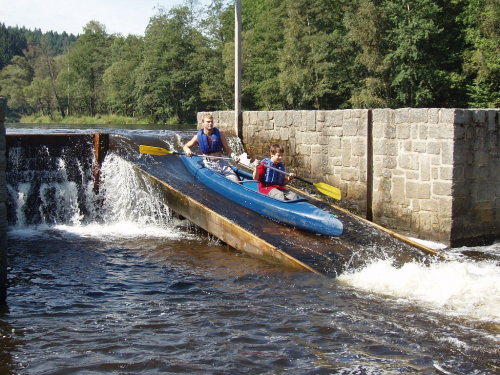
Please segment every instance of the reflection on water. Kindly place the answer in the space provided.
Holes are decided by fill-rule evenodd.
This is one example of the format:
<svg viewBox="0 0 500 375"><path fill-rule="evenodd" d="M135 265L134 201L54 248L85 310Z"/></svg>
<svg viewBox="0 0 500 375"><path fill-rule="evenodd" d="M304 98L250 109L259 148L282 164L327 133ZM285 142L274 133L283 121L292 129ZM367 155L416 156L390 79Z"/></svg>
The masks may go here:
<svg viewBox="0 0 500 375"><path fill-rule="evenodd" d="M12 226L9 230L9 293L7 310L0 312L0 372L18 374L134 374L138 373L233 374L391 374L399 373L448 374L491 374L499 372L500 356L499 245L465 250L488 255L477 260L457 252L446 261L425 266L410 262L398 268L388 261L374 260L363 269L332 279L267 263L228 249L213 238L170 216L154 194L147 193L131 165L117 157L108 157L104 166L101 192L109 203L102 216L89 223L81 222Z"/></svg>

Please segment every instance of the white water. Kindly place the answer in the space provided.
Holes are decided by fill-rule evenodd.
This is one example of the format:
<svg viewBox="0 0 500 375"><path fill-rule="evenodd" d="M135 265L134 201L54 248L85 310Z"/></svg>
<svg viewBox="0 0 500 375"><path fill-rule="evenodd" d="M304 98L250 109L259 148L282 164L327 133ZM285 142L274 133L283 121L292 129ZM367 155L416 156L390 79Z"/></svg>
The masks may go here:
<svg viewBox="0 0 500 375"><path fill-rule="evenodd" d="M464 259L432 263L428 266L415 263L408 263L399 268L393 267L391 260L378 260L352 274L341 275L338 280L361 290L395 300L398 303L404 304L409 303L416 304L424 308L454 316L477 320L483 320L500 322L500 267L489 261L475 262L471 260Z"/></svg>
<svg viewBox="0 0 500 375"><path fill-rule="evenodd" d="M27 238L56 233L73 235L83 237L108 238L167 238L174 239L191 237L184 228L185 223L173 218L169 209L162 201L160 192L156 191L137 173L132 165L114 154L110 154L105 160L101 169L101 181L99 194L95 195L93 191L93 181L88 181L86 189L90 220L85 218L77 204L77 197L78 193L76 183L63 179L59 182L41 184L39 190L41 201L39 212L46 212L49 206L53 211L52 216L66 218L65 222L56 222L50 221L43 215L43 222L35 225L28 225L26 219L23 208L28 203L26 198L32 186L29 182L19 183L17 191L9 184L8 191L16 205L17 221L15 225L9 228L9 235ZM49 201L57 203L49 205Z"/></svg>
<svg viewBox="0 0 500 375"><path fill-rule="evenodd" d="M109 154L102 166L100 192L98 196L94 195L91 181L87 185L88 201L103 202L96 211L91 213L92 220L86 222L76 203L77 187L75 183L64 181L41 185L41 197L47 191L56 191L57 201L55 216L69 218L65 222L44 223L33 226L27 226L21 209L26 203L26 195L30 188L30 183L20 183L16 192L9 186L9 194L13 195L17 203L18 221L15 227L10 228L10 234L21 237L34 237L50 233L68 234L76 236L117 239L132 238L186 238L192 236L171 216L169 208L163 203L160 192L154 190L130 164L117 156ZM492 261L475 262L469 259L457 255L450 256L448 260L427 265L415 263L408 263L397 269L390 260L375 260L365 268L340 276L337 281L366 292L392 300L396 303L417 305L437 312L468 319L500 322L500 268ZM488 248L481 248L482 252L500 253L500 243Z"/></svg>

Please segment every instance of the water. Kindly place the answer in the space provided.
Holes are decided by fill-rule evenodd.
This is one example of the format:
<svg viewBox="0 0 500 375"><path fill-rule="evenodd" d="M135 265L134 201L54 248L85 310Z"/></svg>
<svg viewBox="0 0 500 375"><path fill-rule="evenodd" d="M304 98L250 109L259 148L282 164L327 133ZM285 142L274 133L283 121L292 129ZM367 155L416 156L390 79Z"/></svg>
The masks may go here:
<svg viewBox="0 0 500 375"><path fill-rule="evenodd" d="M22 218L9 227L9 286L8 305L0 314L0 374L146 374L169 373L192 374L490 374L500 373L500 244L451 251L446 261L425 265L409 262L398 268L384 259L374 259L365 267L335 279L298 271L261 261L229 249L205 233L174 217L134 171L130 163L110 154L103 166L101 192L106 198L100 214L79 211L81 205L64 206L64 219L29 224ZM176 143L190 135L182 132L117 130L123 137L135 132L153 134ZM57 184L67 196L78 196L74 183Z"/></svg>

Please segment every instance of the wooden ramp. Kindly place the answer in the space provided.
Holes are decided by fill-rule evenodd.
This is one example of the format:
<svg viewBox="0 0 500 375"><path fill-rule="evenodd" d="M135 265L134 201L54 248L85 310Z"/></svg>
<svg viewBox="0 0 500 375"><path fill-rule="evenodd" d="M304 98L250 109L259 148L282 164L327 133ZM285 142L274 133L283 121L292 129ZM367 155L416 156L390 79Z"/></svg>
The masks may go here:
<svg viewBox="0 0 500 375"><path fill-rule="evenodd" d="M339 237L328 237L300 230L275 222L236 204L208 188L195 179L176 155L153 155L139 154L139 145L145 141L139 138L132 140L119 139L112 141L115 151L136 165L138 172L146 176L155 187L163 191L165 202L171 209L235 249L266 260L304 269L313 272L335 277L349 269L360 267L374 259L390 259L397 263L419 260L424 261L431 256L440 256L436 251L400 238L396 235L336 207L330 205L304 192L299 193L309 197L310 202L336 215L344 224L344 233ZM169 148L163 141L147 139L146 144L159 147Z"/></svg>

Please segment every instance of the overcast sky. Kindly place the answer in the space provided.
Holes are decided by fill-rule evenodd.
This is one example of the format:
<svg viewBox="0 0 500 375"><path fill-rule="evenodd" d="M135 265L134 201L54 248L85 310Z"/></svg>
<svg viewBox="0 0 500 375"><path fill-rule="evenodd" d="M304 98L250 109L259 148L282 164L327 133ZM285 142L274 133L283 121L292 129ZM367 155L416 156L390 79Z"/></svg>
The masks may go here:
<svg viewBox="0 0 500 375"><path fill-rule="evenodd" d="M91 20L96 20L105 26L108 34L120 33L125 36L129 34L143 35L151 17L155 15L159 5L167 9L184 4L184 0L0 0L0 22L8 26L14 26L25 27L32 30L39 29L44 33L51 30L60 33L65 31L69 34L82 34L84 26ZM206 6L210 4L212 0L200 0L201 4Z"/></svg>

